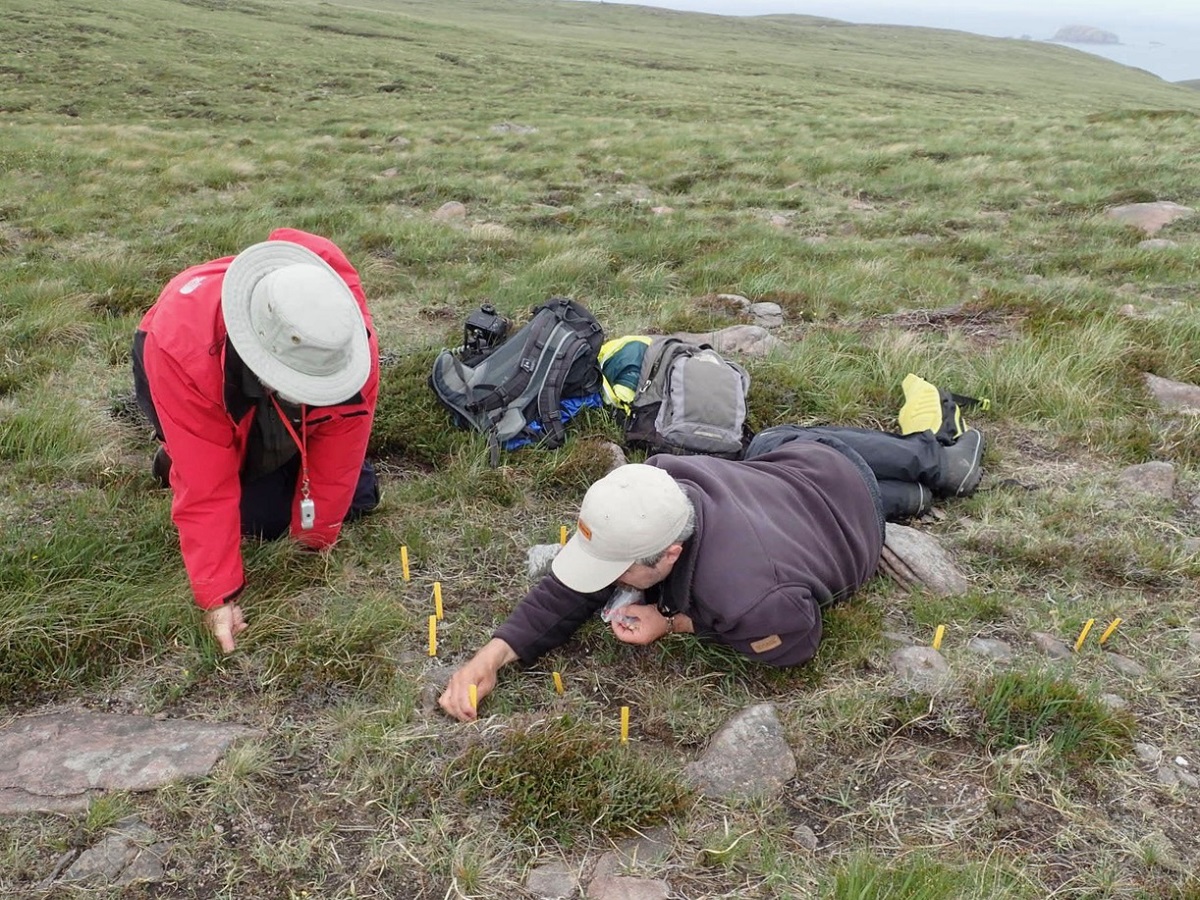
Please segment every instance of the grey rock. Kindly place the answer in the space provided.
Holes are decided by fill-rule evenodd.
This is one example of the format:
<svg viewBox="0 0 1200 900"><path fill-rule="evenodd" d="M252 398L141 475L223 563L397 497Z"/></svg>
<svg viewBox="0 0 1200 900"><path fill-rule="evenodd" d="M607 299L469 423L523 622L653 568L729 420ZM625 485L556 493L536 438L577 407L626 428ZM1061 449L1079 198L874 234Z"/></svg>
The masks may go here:
<svg viewBox="0 0 1200 900"><path fill-rule="evenodd" d="M1143 742L1138 742L1134 744L1134 751L1137 758L1141 761L1148 764L1158 764L1162 759L1162 751L1158 746Z"/></svg>
<svg viewBox="0 0 1200 900"><path fill-rule="evenodd" d="M889 523L886 526L886 538L881 559L881 569L906 589L924 589L938 596L957 596L967 592L969 584L934 536L907 526Z"/></svg>
<svg viewBox="0 0 1200 900"><path fill-rule="evenodd" d="M813 829L806 825L798 825L793 831L792 837L795 842L803 848L810 851L815 851L819 845L819 841Z"/></svg>
<svg viewBox="0 0 1200 900"><path fill-rule="evenodd" d="M393 137L388 141L389 145L399 149L405 149L412 145L412 141L408 138L400 135Z"/></svg>
<svg viewBox="0 0 1200 900"><path fill-rule="evenodd" d="M1111 711L1118 711L1127 708L1129 704L1124 698L1116 694L1110 693L1103 693L1098 697L1098 701L1107 709Z"/></svg>
<svg viewBox="0 0 1200 900"><path fill-rule="evenodd" d="M893 652L889 658L890 666L906 689L922 693L935 693L943 689L950 683L951 677L950 667L939 651L927 646L912 646L901 648Z"/></svg>
<svg viewBox="0 0 1200 900"><path fill-rule="evenodd" d="M1168 201L1158 201L1156 202L1127 204L1110 208L1105 212L1108 217L1141 230L1148 235L1153 235L1175 220L1193 215L1194 209Z"/></svg>
<svg viewBox="0 0 1200 900"><path fill-rule="evenodd" d="M1200 538L1194 537L1183 538L1180 544L1180 547L1183 553L1189 556L1193 556L1200 553ZM1200 496L1192 499L1192 508L1200 508Z"/></svg>
<svg viewBox="0 0 1200 900"><path fill-rule="evenodd" d="M578 872L559 860L533 868L527 877L525 887L528 892L543 900L563 900L576 896L580 883Z"/></svg>
<svg viewBox="0 0 1200 900"><path fill-rule="evenodd" d="M1122 487L1141 495L1158 499L1170 500L1173 496L1175 483L1175 471L1172 464L1165 462L1148 462L1127 467L1119 476L1119 482Z"/></svg>
<svg viewBox="0 0 1200 900"><path fill-rule="evenodd" d="M105 790L148 791L178 780L205 776L235 739L255 733L245 726L207 723L180 719L155 720L146 717L74 711L19 718L0 731L0 814L86 810L91 794Z"/></svg>
<svg viewBox="0 0 1200 900"><path fill-rule="evenodd" d="M673 207L664 205L660 206L651 207L651 213L659 216L670 215L676 211Z"/></svg>
<svg viewBox="0 0 1200 900"><path fill-rule="evenodd" d="M1001 662L1011 661L1014 655L1010 645L1001 640L974 637L968 642L967 649L979 655Z"/></svg>
<svg viewBox="0 0 1200 900"><path fill-rule="evenodd" d="M1053 659L1067 659L1072 655L1071 650L1067 645L1056 637L1044 632L1033 632L1031 636L1038 649L1047 656Z"/></svg>
<svg viewBox="0 0 1200 900"><path fill-rule="evenodd" d="M616 849L603 854L594 867L592 874L593 879L624 874L628 869L635 869L640 866L652 866L662 863L672 853L673 841L671 832L666 826L659 826L620 843Z"/></svg>
<svg viewBox="0 0 1200 900"><path fill-rule="evenodd" d="M1191 414L1200 412L1200 387L1191 384L1173 381L1148 373L1144 373L1144 379L1149 391L1163 409L1170 411Z"/></svg>
<svg viewBox="0 0 1200 900"><path fill-rule="evenodd" d="M531 134L539 132L536 127L505 121L492 126L490 130L492 133L501 134Z"/></svg>
<svg viewBox="0 0 1200 900"><path fill-rule="evenodd" d="M68 882L85 882L100 885L121 885L142 881L160 881L164 875L163 861L168 849L168 844L158 841L155 833L141 822L131 821L120 825L94 846L83 852L63 874L62 880Z"/></svg>
<svg viewBox="0 0 1200 900"><path fill-rule="evenodd" d="M772 302L755 302L749 308L749 313L754 319L754 323L765 328L775 328L783 325L783 310L779 304Z"/></svg>
<svg viewBox="0 0 1200 900"><path fill-rule="evenodd" d="M707 796L726 799L757 797L778 793L796 773L796 760L786 740L773 704L767 703L753 706L739 712L714 735L702 757L685 767L685 776L699 791Z"/></svg>
<svg viewBox="0 0 1200 900"><path fill-rule="evenodd" d="M1176 776L1179 783L1194 789L1200 786L1200 778L1189 772L1176 770Z"/></svg>
<svg viewBox="0 0 1200 900"><path fill-rule="evenodd" d="M448 221L465 219L467 213L467 209L463 203L456 201L448 201L432 214L432 218L437 221Z"/></svg>
<svg viewBox="0 0 1200 900"><path fill-rule="evenodd" d="M885 631L881 633L884 639L896 644L903 646L912 646L917 642L909 635L893 631Z"/></svg>
<svg viewBox="0 0 1200 900"><path fill-rule="evenodd" d="M1124 675L1134 678L1144 677L1147 673L1147 669L1143 666L1135 661L1126 657L1113 653L1108 653L1106 656L1111 667Z"/></svg>
<svg viewBox="0 0 1200 900"><path fill-rule="evenodd" d="M621 446L611 441L601 441L601 448L609 454L610 462L607 471L611 471L620 466L625 465L628 461Z"/></svg>
<svg viewBox="0 0 1200 900"><path fill-rule="evenodd" d="M780 340L759 325L731 325L717 331L701 333L691 333L679 332L672 335L682 340L695 343L709 343L721 353L742 353L749 356L764 356L781 344Z"/></svg>
<svg viewBox="0 0 1200 900"><path fill-rule="evenodd" d="M1142 241L1136 246L1140 249L1150 250L1167 249L1175 248L1179 246L1176 242L1167 239L1155 238Z"/></svg>
<svg viewBox="0 0 1200 900"><path fill-rule="evenodd" d="M531 546L527 551L527 574L530 580L537 580L549 573L552 562L562 548L561 544L542 544Z"/></svg>
<svg viewBox="0 0 1200 900"><path fill-rule="evenodd" d="M1145 836L1141 842L1143 849L1143 858L1151 858L1158 867L1180 873L1189 873L1189 865L1182 861L1174 844L1163 831L1155 831ZM1152 851L1148 853L1144 851Z"/></svg>
<svg viewBox="0 0 1200 900"><path fill-rule="evenodd" d="M670 885L665 880L622 876L607 876L593 879L589 884L587 894L588 900L669 900L671 893Z"/></svg>
<svg viewBox="0 0 1200 900"><path fill-rule="evenodd" d="M786 228L790 225L790 219L783 215L775 214L770 217L769 224L773 227L781 229Z"/></svg>
<svg viewBox="0 0 1200 900"><path fill-rule="evenodd" d="M1195 652L1200 653L1200 632L1190 632L1187 636L1187 644L1190 649Z"/></svg>
<svg viewBox="0 0 1200 900"><path fill-rule="evenodd" d="M1172 767L1166 766L1162 766L1157 769L1156 778L1159 783L1165 785L1173 785L1178 783L1178 771Z"/></svg>

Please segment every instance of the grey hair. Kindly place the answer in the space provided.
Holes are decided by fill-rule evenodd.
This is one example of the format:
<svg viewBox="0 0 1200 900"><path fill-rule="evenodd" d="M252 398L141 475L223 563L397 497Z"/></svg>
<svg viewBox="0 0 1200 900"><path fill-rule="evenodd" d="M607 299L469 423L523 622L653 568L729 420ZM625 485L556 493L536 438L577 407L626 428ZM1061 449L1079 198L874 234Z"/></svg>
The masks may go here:
<svg viewBox="0 0 1200 900"><path fill-rule="evenodd" d="M690 498L683 492L686 505L686 518L677 535L665 546L653 555L636 561L636 564L649 567L653 567L659 563L670 546L677 543L681 544L691 537L695 530L696 515L695 508Z"/></svg>

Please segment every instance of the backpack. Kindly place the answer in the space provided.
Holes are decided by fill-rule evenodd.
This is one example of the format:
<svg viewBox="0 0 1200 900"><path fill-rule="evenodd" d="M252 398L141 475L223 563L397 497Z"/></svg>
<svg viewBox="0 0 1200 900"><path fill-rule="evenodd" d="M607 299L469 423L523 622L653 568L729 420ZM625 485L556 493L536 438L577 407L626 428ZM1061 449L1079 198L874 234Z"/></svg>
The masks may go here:
<svg viewBox="0 0 1200 900"><path fill-rule="evenodd" d="M905 435L930 430L942 445L951 445L970 428L961 414L964 409L978 409L984 412L990 408L990 400L962 395L939 388L913 373L908 373L901 383L905 399L898 416L901 434Z"/></svg>
<svg viewBox="0 0 1200 900"><path fill-rule="evenodd" d="M567 298L555 297L533 309L531 319L508 339L484 353L463 358L447 349L437 355L428 383L440 402L451 412L455 425L487 436L492 467L498 466L500 448L510 449L532 443L552 449L565 443L565 420L582 405L597 405L600 381L598 352L604 338L601 326L585 307ZM598 396L594 404L587 401L592 395ZM586 401L572 404L571 399Z"/></svg>
<svg viewBox="0 0 1200 900"><path fill-rule="evenodd" d="M708 344L697 344L670 337L655 337L647 347L642 361L639 386L626 414L618 413L618 420L623 419L624 439L630 447L677 454L700 454L739 459L750 434L746 421L750 376L741 366L726 359Z"/></svg>

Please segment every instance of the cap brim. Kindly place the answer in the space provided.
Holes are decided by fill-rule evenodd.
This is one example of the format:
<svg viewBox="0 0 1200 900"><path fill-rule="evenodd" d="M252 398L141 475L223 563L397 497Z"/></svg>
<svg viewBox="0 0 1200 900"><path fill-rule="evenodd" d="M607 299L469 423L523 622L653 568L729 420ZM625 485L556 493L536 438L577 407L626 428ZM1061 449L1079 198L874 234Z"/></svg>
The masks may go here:
<svg viewBox="0 0 1200 900"><path fill-rule="evenodd" d="M587 543L577 532L554 558L551 568L555 576L569 588L580 593L593 593L613 584L636 560L622 561L610 561L598 559L586 551Z"/></svg>
<svg viewBox="0 0 1200 900"><path fill-rule="evenodd" d="M225 273L222 285L222 312L228 336L240 358L261 381L291 400L313 406L335 405L351 398L361 390L370 376L371 356L368 334L357 299L334 269L314 251L293 242L272 240L250 246L236 256ZM262 278L278 269L295 264L314 265L326 269L344 289L346 298L362 322L362 328L354 335L347 364L341 371L328 376L311 376L297 371L282 363L262 346L251 322L250 301L255 287Z"/></svg>

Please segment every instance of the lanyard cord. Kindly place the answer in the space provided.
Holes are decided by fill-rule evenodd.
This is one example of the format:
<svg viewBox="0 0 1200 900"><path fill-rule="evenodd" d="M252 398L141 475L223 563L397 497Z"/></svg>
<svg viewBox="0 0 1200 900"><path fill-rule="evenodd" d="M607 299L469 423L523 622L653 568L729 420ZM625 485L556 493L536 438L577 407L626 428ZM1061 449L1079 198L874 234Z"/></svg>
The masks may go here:
<svg viewBox="0 0 1200 900"><path fill-rule="evenodd" d="M288 417L278 403L274 391L269 396L286 429L300 451L301 457L301 480L300 487L302 498L306 500L310 497L310 485L308 472L306 438L307 440L307 421L303 404L300 405L301 421L301 435L297 434Z"/></svg>

